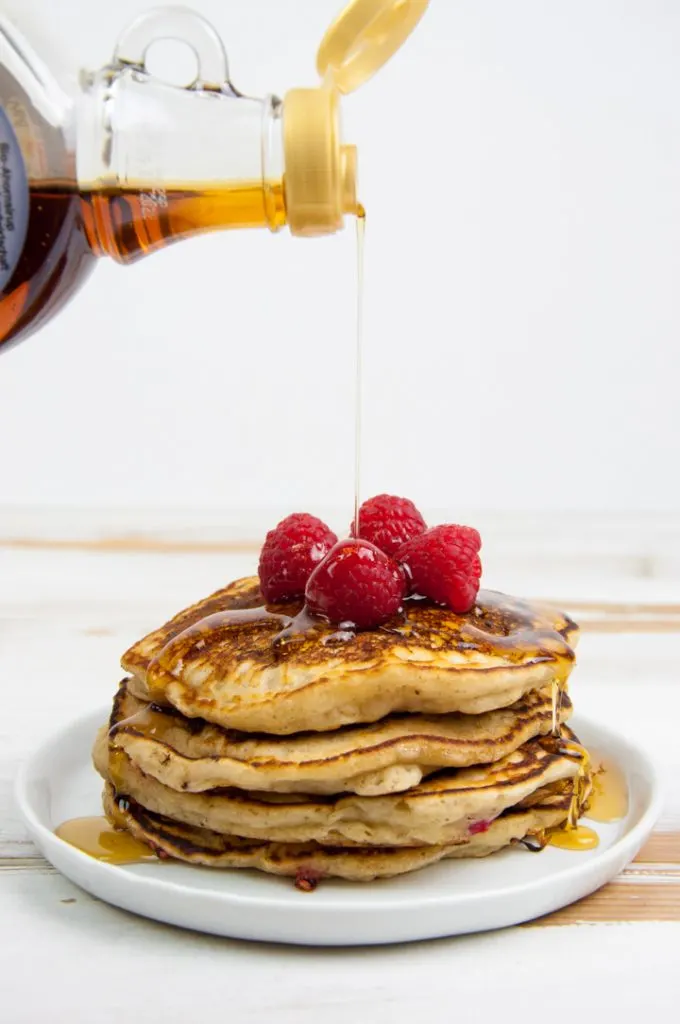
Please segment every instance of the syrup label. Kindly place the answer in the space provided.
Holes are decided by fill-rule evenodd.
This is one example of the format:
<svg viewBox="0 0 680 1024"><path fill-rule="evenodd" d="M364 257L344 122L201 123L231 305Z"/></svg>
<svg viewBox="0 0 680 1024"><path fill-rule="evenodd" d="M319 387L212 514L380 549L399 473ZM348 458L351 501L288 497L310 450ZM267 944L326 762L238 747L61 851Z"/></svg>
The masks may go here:
<svg viewBox="0 0 680 1024"><path fill-rule="evenodd" d="M5 111L0 106L0 292L4 291L14 272L22 252L27 232L29 209L29 188L27 172L20 146L13 127Z"/></svg>

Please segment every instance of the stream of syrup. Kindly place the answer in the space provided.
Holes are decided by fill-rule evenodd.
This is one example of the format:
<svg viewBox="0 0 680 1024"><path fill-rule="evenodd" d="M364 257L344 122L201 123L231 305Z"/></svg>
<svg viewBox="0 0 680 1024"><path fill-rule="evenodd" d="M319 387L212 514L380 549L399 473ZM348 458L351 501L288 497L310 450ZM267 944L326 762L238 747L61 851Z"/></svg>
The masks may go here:
<svg viewBox="0 0 680 1024"><path fill-rule="evenodd" d="M552 716L553 726L551 736L542 741L545 748L556 754L573 759L578 762L578 771L573 783L573 791L566 820L560 825L546 831L543 841L539 839L539 845L552 845L563 849L576 850L592 849L598 846L599 838L595 832L587 826L579 825L579 819L586 796L585 790L590 768L590 754L580 743L563 737L560 719L561 695L565 686L552 682Z"/></svg>
<svg viewBox="0 0 680 1024"><path fill-rule="evenodd" d="M585 802L584 818L599 823L612 823L626 817L629 802L627 780L624 772L616 763L606 758L597 758L592 765L592 788ZM569 740L559 739L559 751L562 755L579 759L580 763L579 774L575 780L574 793L566 822L553 830L549 830L546 837L548 843L560 849L582 851L596 848L599 844L599 836L593 828L578 821L579 811L584 801L583 789L591 755L579 744Z"/></svg>
<svg viewBox="0 0 680 1024"><path fill-rule="evenodd" d="M578 823L586 797L585 789L591 766L590 753L579 743L562 737L561 712L562 697L566 687L566 678L559 676L552 681L552 722L551 739L556 753L578 761L578 772L573 785L573 792L567 817L564 823L546 832L543 840L539 840L539 846L549 844L558 848L573 851L584 851L596 848L599 844L599 836L591 827ZM592 792L587 798L592 801Z"/></svg>
<svg viewBox="0 0 680 1024"><path fill-rule="evenodd" d="M354 498L354 536L359 537L359 516L361 485L361 440L363 401L362 374L363 362L364 306L364 259L366 211L360 203L357 208L356 226L357 274L356 309L355 399L355 437Z"/></svg>

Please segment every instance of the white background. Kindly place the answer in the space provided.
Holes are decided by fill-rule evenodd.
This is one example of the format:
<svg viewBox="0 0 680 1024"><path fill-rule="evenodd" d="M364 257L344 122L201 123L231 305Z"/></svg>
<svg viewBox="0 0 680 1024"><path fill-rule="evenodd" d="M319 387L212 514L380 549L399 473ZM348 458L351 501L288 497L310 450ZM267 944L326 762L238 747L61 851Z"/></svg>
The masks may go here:
<svg viewBox="0 0 680 1024"><path fill-rule="evenodd" d="M344 103L346 137L360 146L361 198L367 207L364 491L394 490L429 506L511 510L680 510L679 438L680 54L680 5L673 0L434 0L417 33L379 76ZM125 269L104 262L70 307L36 336L0 359L0 502L7 504L240 508L351 507L353 483L354 231L351 221L343 234L326 240L296 240L263 232L233 232L186 242ZM315 83L314 51L340 0L205 0L195 3L226 39L234 81L242 91L259 94ZM72 55L73 66L104 64L119 30L150 3L139 0L20 0L46 35Z"/></svg>

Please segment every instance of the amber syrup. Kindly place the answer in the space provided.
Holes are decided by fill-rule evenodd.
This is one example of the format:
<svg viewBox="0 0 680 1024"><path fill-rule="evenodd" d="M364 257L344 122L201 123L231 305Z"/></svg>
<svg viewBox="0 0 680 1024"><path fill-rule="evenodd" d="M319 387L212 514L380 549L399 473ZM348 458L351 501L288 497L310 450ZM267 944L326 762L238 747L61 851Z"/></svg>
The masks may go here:
<svg viewBox="0 0 680 1024"><path fill-rule="evenodd" d="M356 342L355 365L355 446L354 483L354 535L359 537L359 516L361 485L361 443L363 400L362 380L364 317L364 258L366 211L362 205L358 203L356 218L356 241L357 263L356 298Z"/></svg>
<svg viewBox="0 0 680 1024"><path fill-rule="evenodd" d="M217 230L270 225L279 226L285 223L285 207L282 183L243 182L218 184L198 190L180 183L159 188L143 184L120 188L99 187L79 188L61 180L46 180L31 183L29 226L23 249L14 273L0 297L0 347L34 331L76 292L94 267L97 257L108 256L121 263L130 263L181 239Z"/></svg>
<svg viewBox="0 0 680 1024"><path fill-rule="evenodd" d="M55 829L55 834L65 842L93 858L111 864L129 864L147 860L157 860L156 855L150 846L135 839L128 833L117 829L102 815L69 819Z"/></svg>
<svg viewBox="0 0 680 1024"><path fill-rule="evenodd" d="M620 820L628 814L629 800L627 779L624 770L613 760L605 758L598 758L598 762L594 768L592 791L588 798L585 817L593 821L601 823L610 823Z"/></svg>

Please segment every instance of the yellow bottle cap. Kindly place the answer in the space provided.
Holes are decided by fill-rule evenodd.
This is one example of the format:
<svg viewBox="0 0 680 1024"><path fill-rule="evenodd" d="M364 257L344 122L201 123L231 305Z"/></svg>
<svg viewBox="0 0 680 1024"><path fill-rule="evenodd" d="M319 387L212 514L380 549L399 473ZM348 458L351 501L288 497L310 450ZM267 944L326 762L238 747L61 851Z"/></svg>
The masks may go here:
<svg viewBox="0 0 680 1024"><path fill-rule="evenodd" d="M362 85L386 63L402 45L425 13L429 0L353 0L325 32L317 54L317 70L322 78L329 76L334 86L343 94L350 93Z"/></svg>
<svg viewBox="0 0 680 1024"><path fill-rule="evenodd" d="M323 79L322 87L290 90L284 98L284 193L288 226L294 235L317 235L335 232L342 227L345 214L358 214L357 187L357 155L355 147L342 144L339 117L339 93L347 93L357 88L377 71L398 49L422 17L429 0L353 0L326 32L317 54L317 68Z"/></svg>
<svg viewBox="0 0 680 1024"><path fill-rule="evenodd" d="M285 162L284 187L288 227L294 235L309 236L334 232L342 228L344 214L357 212L356 183L356 150L354 146L341 144L340 136L338 92L334 89L323 87L294 89L286 94L284 102L284 140Z"/></svg>

